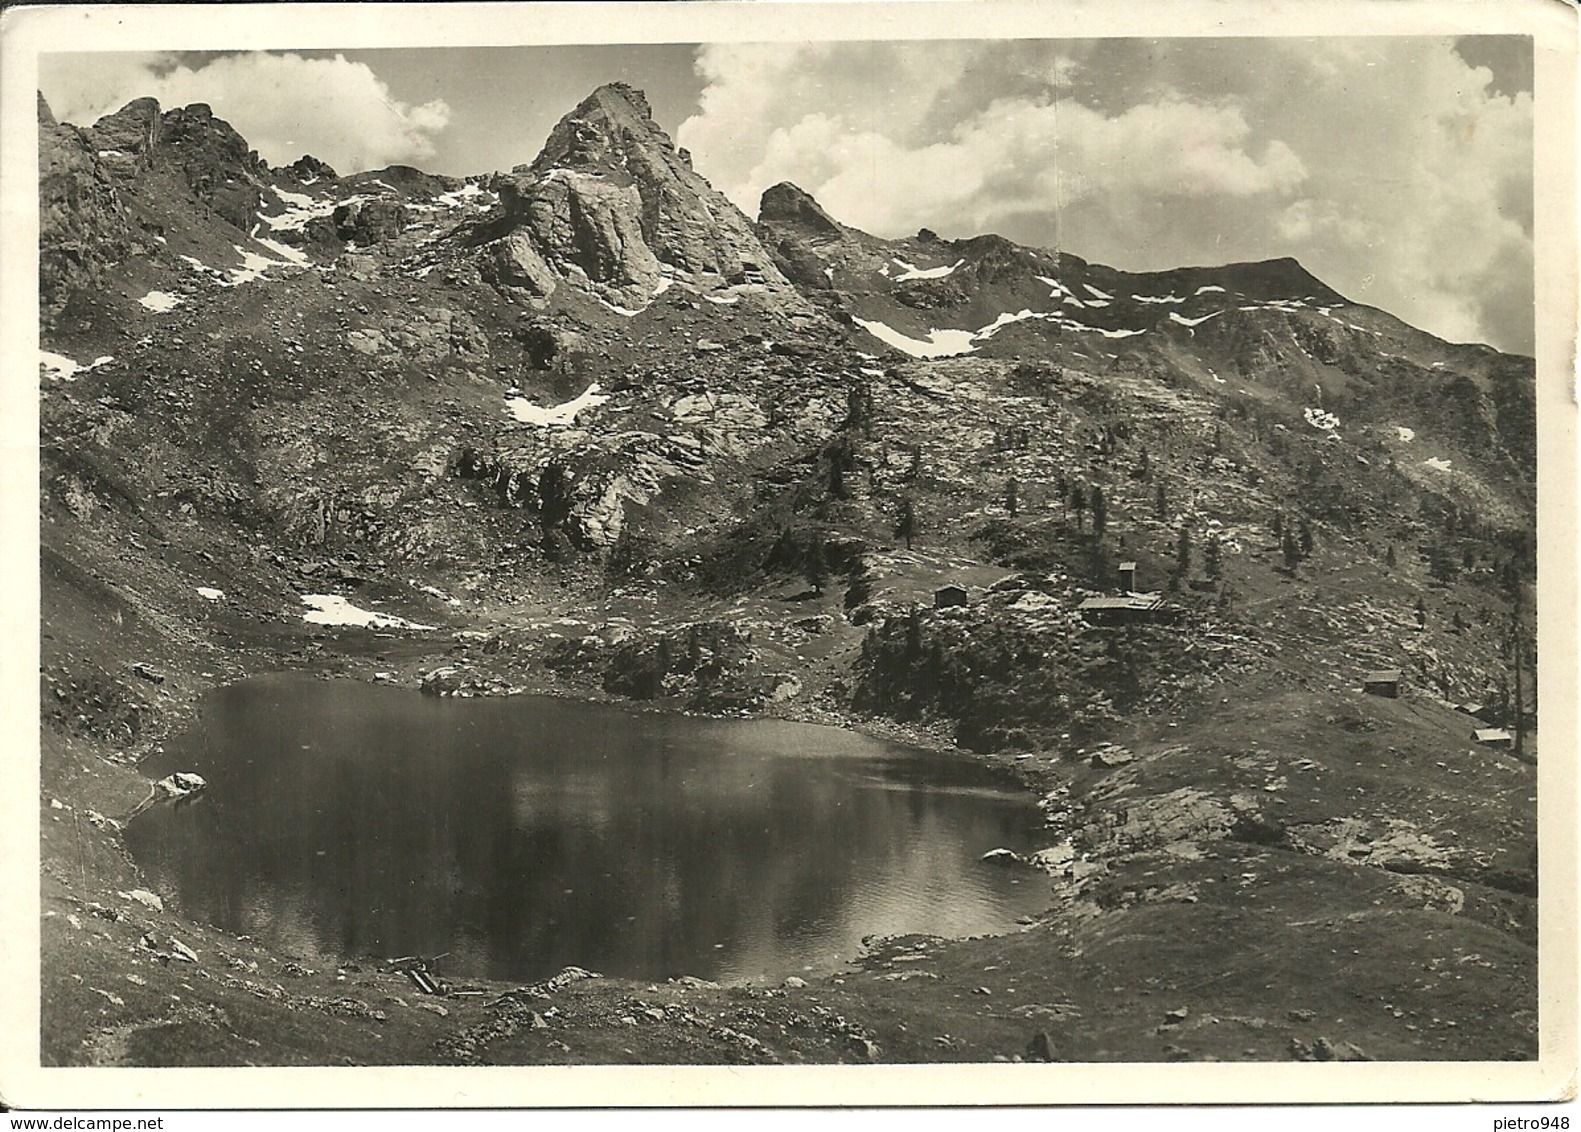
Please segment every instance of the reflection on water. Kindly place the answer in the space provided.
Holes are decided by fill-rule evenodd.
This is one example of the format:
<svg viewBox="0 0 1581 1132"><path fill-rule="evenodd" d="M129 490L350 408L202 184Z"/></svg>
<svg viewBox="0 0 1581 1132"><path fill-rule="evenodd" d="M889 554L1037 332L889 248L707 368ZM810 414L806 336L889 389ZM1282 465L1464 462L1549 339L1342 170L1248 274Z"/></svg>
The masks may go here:
<svg viewBox="0 0 1581 1132"><path fill-rule="evenodd" d="M225 688L206 699L200 726L151 770L197 770L211 785L200 805L147 811L127 831L134 854L155 879L177 892L186 913L326 964L347 956L451 953L446 972L509 979L539 978L570 964L629 977L775 978L806 969L827 970L854 956L864 935L908 932L965 935L1007 930L1019 915L1044 908L1047 889L1035 873L983 865L979 855L996 846L1030 850L1039 815L1025 795L970 765L835 729L772 721L730 721L627 712L615 707L540 697L456 701L348 682L279 677Z"/></svg>

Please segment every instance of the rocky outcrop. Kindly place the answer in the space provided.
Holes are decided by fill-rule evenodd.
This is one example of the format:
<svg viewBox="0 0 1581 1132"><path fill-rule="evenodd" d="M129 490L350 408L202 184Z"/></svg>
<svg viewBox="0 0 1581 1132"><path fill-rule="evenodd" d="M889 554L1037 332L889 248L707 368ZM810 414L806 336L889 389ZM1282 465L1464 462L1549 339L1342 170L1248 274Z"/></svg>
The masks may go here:
<svg viewBox="0 0 1581 1132"><path fill-rule="evenodd" d="M767 189L760 199L758 231L780 271L797 286L809 291L830 292L836 289L834 266L847 260L852 251L860 252L853 243L832 254L830 249L839 246L848 234L856 236L828 215L811 195L790 182L782 182Z"/></svg>
<svg viewBox="0 0 1581 1132"><path fill-rule="evenodd" d="M73 292L100 286L106 269L134 255L154 253L159 226L150 220L135 223L126 203L142 194L148 199L182 193L183 181L199 207L243 232L255 225L260 201L260 178L268 168L241 136L202 103L164 113L154 98L137 99L85 129L58 123L41 96L39 100L40 160L40 295L45 321L57 319ZM145 218L148 210L132 210Z"/></svg>
<svg viewBox="0 0 1581 1132"><path fill-rule="evenodd" d="M98 120L84 134L109 173L121 184L134 184L149 172L168 165L179 172L196 199L223 220L245 231L253 225L260 202L259 181L268 167L228 123L214 115L210 107L201 103L162 113L159 103L154 98L141 98Z"/></svg>
<svg viewBox="0 0 1581 1132"><path fill-rule="evenodd" d="M155 151L160 142L162 131L161 107L156 99L144 97L135 100L114 113L100 118L88 131L101 159L112 175L124 180L134 178L140 171L153 167Z"/></svg>
<svg viewBox="0 0 1581 1132"><path fill-rule="evenodd" d="M384 242L401 234L409 220L409 212L399 201L384 199L356 200L336 207L330 217L312 222L308 226L310 236L321 238L331 235L336 239L365 247Z"/></svg>
<svg viewBox="0 0 1581 1132"><path fill-rule="evenodd" d="M288 174L300 183L334 179L338 176L334 168L327 163L311 155L304 155L295 162L279 171Z"/></svg>
<svg viewBox="0 0 1581 1132"><path fill-rule="evenodd" d="M481 251L478 262L479 273L485 281L498 286L525 291L533 299L541 301L552 295L559 282L557 274L540 252L531 232L519 230L487 244Z"/></svg>
<svg viewBox="0 0 1581 1132"><path fill-rule="evenodd" d="M450 358L482 360L488 356L489 348L487 337L472 316L464 311L446 307L437 307L412 316L398 324L386 323L354 329L346 333L346 344L359 353L371 357L382 357L391 361L402 359L420 364L431 364Z"/></svg>
<svg viewBox="0 0 1581 1132"><path fill-rule="evenodd" d="M679 696L698 709L717 709L728 704L755 702L772 693L775 682L751 680L749 670L757 658L750 631L728 621L694 622L676 631L639 634L615 645L609 655L602 683L606 691L639 699Z"/></svg>
<svg viewBox="0 0 1581 1132"><path fill-rule="evenodd" d="M110 169L99 158L89 133L57 122L41 96L38 103L39 133L39 283L41 312L47 324L53 321L65 307L73 291L98 285L106 268L124 259L136 244Z"/></svg>
<svg viewBox="0 0 1581 1132"><path fill-rule="evenodd" d="M620 83L599 89L556 125L537 160L493 182L501 198L502 214L490 224L480 266L489 281L526 290L533 298L546 299L565 278L584 279L601 298L625 310L641 309L657 294L668 271L718 277L722 283L759 284L795 303L796 293L758 240L747 217L698 175L654 120L642 93Z"/></svg>
<svg viewBox="0 0 1581 1132"><path fill-rule="evenodd" d="M168 158L180 169L195 197L218 217L245 232L254 225L261 202L259 179L267 173L267 165L225 120L215 117L209 105L198 103L163 114L155 165Z"/></svg>
<svg viewBox="0 0 1581 1132"><path fill-rule="evenodd" d="M641 222L643 201L636 185L615 183L595 172L556 168L528 180L502 180L500 189L503 206L519 226L507 243L524 279L540 278L545 269L560 277L575 271L610 293L610 298L629 306L642 306L652 297L661 276L659 260L644 238Z"/></svg>
<svg viewBox="0 0 1581 1132"><path fill-rule="evenodd" d="M782 181L766 190L760 199L759 222L767 224L794 225L811 235L837 238L844 233L843 227L825 212L813 196L792 183Z"/></svg>

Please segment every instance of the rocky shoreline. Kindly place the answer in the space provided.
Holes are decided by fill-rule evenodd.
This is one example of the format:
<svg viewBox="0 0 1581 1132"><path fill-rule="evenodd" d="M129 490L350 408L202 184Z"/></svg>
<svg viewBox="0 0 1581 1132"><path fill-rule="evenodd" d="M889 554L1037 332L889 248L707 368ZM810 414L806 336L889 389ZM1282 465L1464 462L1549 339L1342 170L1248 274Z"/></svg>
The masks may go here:
<svg viewBox="0 0 1581 1132"><path fill-rule="evenodd" d="M283 1012L355 1020L382 1031L355 1055L377 1061L387 1052L391 1026L420 1020L396 1045L406 1056L477 1064L493 1057L579 1061L589 1053L559 1029L572 1010L581 1012L575 1032L601 1050L608 1026L642 1026L650 1056L669 1059L681 1045L704 1059L778 1059L786 1052L721 1019L765 1000L782 1012L808 997L838 996L837 1026L822 1014L803 1018L809 1034L822 1034L817 1045L792 1046L806 1060L955 1059L967 1049L953 1030L950 1044L895 1049L896 1037L856 1020L894 1016L889 992L926 970L930 982L972 969L982 954L1009 951L1023 958L1000 968L1014 980L1055 977L1071 960L1031 959L1057 940L1056 954L1080 955L1079 939L1108 918L1167 908L1195 910L1207 897L1201 866L1212 860L1263 861L1281 836L1258 802L1197 787L1154 791L1149 800L1113 808L1114 775L1134 774L1139 763L1168 766L1169 749L1138 754L1113 742L1082 751L1081 758L962 751L937 730L857 717L821 702L770 704L774 716L843 727L986 763L1015 778L1042 800L1053 824L1050 841L1065 841L1029 862L1053 875L1049 914L1013 936L954 942L941 939L878 941L847 970L796 987L720 986L693 981L660 986L603 980L522 995L511 985L468 980L471 996L461 1000L420 996L401 975L350 957L333 972L313 970L257 941L235 939L183 918L178 909L137 903L125 893L146 891L119 843L119 820L149 781L124 764L104 763L106 774L84 774L51 791L45 822L69 810L72 821L93 821L105 855L121 858L109 875L71 874L64 853L46 853L46 932L46 987L73 978L70 968L100 919L109 927L85 947L104 965L100 983L136 980L150 961L165 971L191 965L204 980L211 1011L198 1017L185 1006L159 1006L143 1018L90 1028L69 1048L56 1045L62 1063L111 1063L143 1057L128 1046L129 1035L164 1034L169 1028L226 1026L252 1043L243 1062L319 1056L317 1040L299 1036L274 1048L236 1016L243 1001L270 1002ZM328 679L374 680L413 687L445 657L418 641L363 640L294 668ZM1457 916L1491 897L1429 876L1414 878L1385 870L1363 870L1383 882L1362 887ZM197 699L208 687L196 671L165 665L161 715L149 720L148 750L190 718ZM1320 1033L1284 1018L1288 1049L1257 1045L1258 1056L1323 1056L1310 1050L1341 1049L1334 1057L1374 1056L1377 1042ZM673 710L610 695L598 687L517 673L516 691L612 702L647 711ZM1137 1055L1137 1048L1085 1050L1067 1040L1053 1043L1061 1059ZM226 673L259 674L269 667L267 652L231 654ZM984 1056L1020 1060L1048 1044L1023 1025L1029 1037ZM130 1004L123 988L89 984L86 993L104 996ZM108 787L122 809L84 805ZM1145 879L1163 862L1179 873L1165 883ZM1161 1035L1183 1032L1184 1018L1163 1020ZM1292 858L1273 871L1283 873L1300 862ZM198 959L172 959L182 948ZM421 1057L408 1042L425 1042ZM1297 855L1317 863L1311 848ZM924 954L929 966L909 966ZM252 975L270 970L273 982ZM224 971L209 968L220 955ZM706 1053L690 1044L701 1037Z"/></svg>

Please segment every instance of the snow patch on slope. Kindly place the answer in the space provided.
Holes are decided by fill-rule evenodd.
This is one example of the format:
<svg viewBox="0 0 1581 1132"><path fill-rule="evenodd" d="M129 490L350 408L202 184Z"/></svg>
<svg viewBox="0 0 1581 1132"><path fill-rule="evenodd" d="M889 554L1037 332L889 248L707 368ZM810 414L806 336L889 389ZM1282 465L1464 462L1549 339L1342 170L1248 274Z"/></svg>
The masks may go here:
<svg viewBox="0 0 1581 1132"><path fill-rule="evenodd" d="M1052 319L1059 320L1059 316L1024 309L1014 313L1005 312L996 317L995 321L976 332L973 338L978 340L990 338L1005 326L1031 319Z"/></svg>
<svg viewBox="0 0 1581 1132"><path fill-rule="evenodd" d="M271 266L281 266L283 261L273 260L265 256L238 247L234 249L243 257L242 266L232 269L227 283L233 286L253 282L263 277Z"/></svg>
<svg viewBox="0 0 1581 1132"><path fill-rule="evenodd" d="M173 310L184 300L179 296L156 290L152 290L136 301L148 310L163 313Z"/></svg>
<svg viewBox="0 0 1581 1132"><path fill-rule="evenodd" d="M974 348L973 341L976 336L975 332L964 330L930 330L926 341L910 337L881 322L855 318L855 322L876 338L912 357L927 358L954 356L971 352Z"/></svg>
<svg viewBox="0 0 1581 1132"><path fill-rule="evenodd" d="M91 364L83 365L64 355L45 350L40 350L40 367L48 377L63 380L75 380L75 375L80 372L86 372L114 361L113 356L99 356Z"/></svg>
<svg viewBox="0 0 1581 1132"><path fill-rule="evenodd" d="M311 607L310 611L303 614L303 620L309 623L332 626L356 626L370 628L405 628L419 630L432 630L434 626L419 624L406 619L363 609L354 605L341 595L310 594L300 596L303 603Z"/></svg>
<svg viewBox="0 0 1581 1132"><path fill-rule="evenodd" d="M366 198L359 194L342 199L316 199L308 195L292 192L271 185L272 190L281 203L287 206L285 212L279 215L258 214L260 219L273 231L300 231L312 220L331 216L338 206L361 203Z"/></svg>
<svg viewBox="0 0 1581 1132"><path fill-rule="evenodd" d="M446 207L454 208L463 206L467 199L486 195L495 196L492 192L487 194L477 184L469 183L459 189L438 195L435 199Z"/></svg>
<svg viewBox="0 0 1581 1132"><path fill-rule="evenodd" d="M255 241L281 257L282 260L297 266L311 266L312 262L308 256L299 249L266 237L254 236Z"/></svg>
<svg viewBox="0 0 1581 1132"><path fill-rule="evenodd" d="M599 392L600 386L595 382L575 399L555 406L543 407L521 397L507 399L506 407L519 422L544 427L557 427L571 424L579 413L607 402L611 398Z"/></svg>
<svg viewBox="0 0 1581 1132"><path fill-rule="evenodd" d="M964 264L964 259L959 259L952 265L929 268L920 268L895 256L892 261L903 269L903 273L892 277L894 282L902 282L916 280L936 279L949 276L958 268Z"/></svg>

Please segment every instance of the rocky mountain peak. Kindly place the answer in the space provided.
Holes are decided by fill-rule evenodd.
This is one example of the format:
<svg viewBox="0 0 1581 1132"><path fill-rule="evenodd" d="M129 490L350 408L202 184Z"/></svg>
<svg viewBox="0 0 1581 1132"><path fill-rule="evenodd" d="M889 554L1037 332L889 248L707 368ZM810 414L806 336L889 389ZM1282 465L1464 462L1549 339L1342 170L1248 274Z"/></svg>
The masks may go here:
<svg viewBox="0 0 1581 1132"><path fill-rule="evenodd" d="M579 107L585 113L587 107L596 107L608 114L617 115L625 113L634 114L644 120L652 120L652 113L644 92L622 81L615 81L597 87Z"/></svg>
<svg viewBox="0 0 1581 1132"><path fill-rule="evenodd" d="M561 119L551 132L541 152L528 168L540 173L552 168L621 168L629 163L630 151L635 148L647 148L674 153L674 147L667 134L653 120L650 107L642 91L619 82L602 85Z"/></svg>
<svg viewBox="0 0 1581 1132"><path fill-rule="evenodd" d="M305 154L294 162L280 170L300 181L321 180L332 180L339 176L334 168L327 163L309 154Z"/></svg>
<svg viewBox="0 0 1581 1132"><path fill-rule="evenodd" d="M154 161L154 152L160 141L162 133L161 106L155 98L145 97L134 100L115 112L98 119L89 130L92 139L113 173L125 176L139 167L151 167Z"/></svg>
<svg viewBox="0 0 1581 1132"><path fill-rule="evenodd" d="M204 152L220 160L256 173L264 167L262 161L245 140L226 120L216 117L208 104L197 103L165 113L160 120L165 141L191 152Z"/></svg>
<svg viewBox="0 0 1581 1132"><path fill-rule="evenodd" d="M495 181L504 216L490 230L503 235L488 242L483 268L486 278L525 291L540 304L568 277L590 285L596 296L623 312L646 307L677 276L698 277L706 287L753 286L779 295L787 304L802 305L792 285L777 269L744 214L697 173L655 120L643 93L620 82L599 87L554 127L536 160Z"/></svg>
<svg viewBox="0 0 1581 1132"><path fill-rule="evenodd" d="M780 182L764 191L760 200L759 223L796 225L815 234L837 236L843 231L842 226L825 211L811 194L789 182Z"/></svg>
<svg viewBox="0 0 1581 1132"><path fill-rule="evenodd" d="M1247 293L1260 298L1314 298L1324 302L1345 302L1341 295L1308 271L1299 261L1291 256L1275 259L1242 264L1233 264L1219 270Z"/></svg>
<svg viewBox="0 0 1581 1132"><path fill-rule="evenodd" d="M255 223L260 201L258 180L268 172L267 165L228 122L214 115L209 105L198 103L164 113L160 118L157 162L166 150L182 172L192 192L221 218L245 232Z"/></svg>

